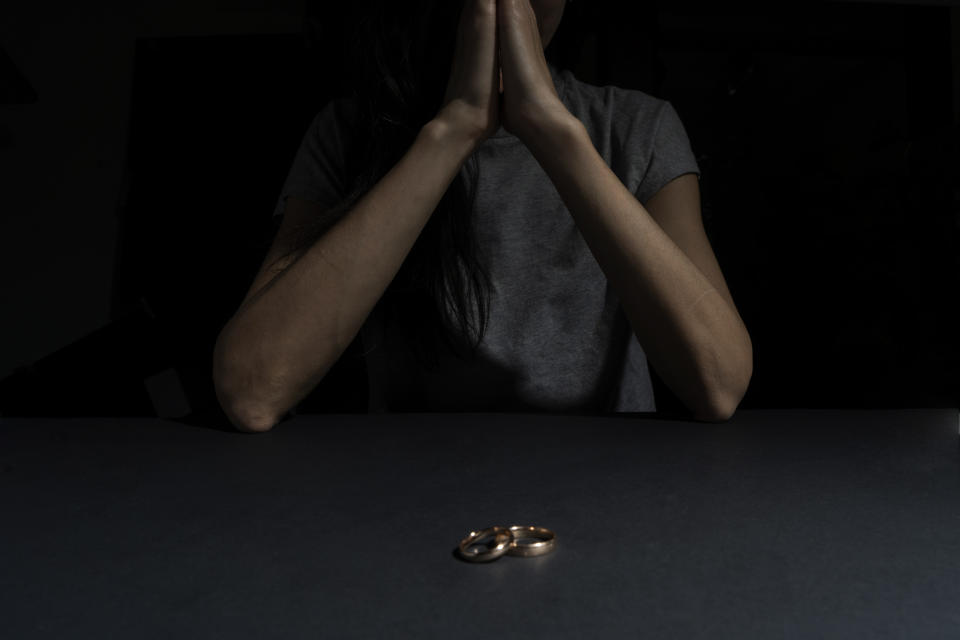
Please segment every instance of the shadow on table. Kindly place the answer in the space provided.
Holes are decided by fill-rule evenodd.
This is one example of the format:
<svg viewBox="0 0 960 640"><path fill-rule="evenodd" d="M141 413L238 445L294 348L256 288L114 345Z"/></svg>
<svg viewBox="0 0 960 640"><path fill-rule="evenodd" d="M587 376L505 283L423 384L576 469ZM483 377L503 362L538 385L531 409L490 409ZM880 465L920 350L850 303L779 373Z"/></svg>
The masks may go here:
<svg viewBox="0 0 960 640"><path fill-rule="evenodd" d="M237 433L242 433L234 427L221 408L217 407L196 411L180 418L166 418L166 422L172 422L195 427L201 427L224 432Z"/></svg>
<svg viewBox="0 0 960 640"><path fill-rule="evenodd" d="M589 412L527 412L531 415L572 417L572 416L630 420L642 420L688 422L692 421L691 414L677 411L657 412L603 413ZM241 433L231 423L220 407L216 407L192 413L186 416L178 418L166 418L167 421L195 427L200 427L224 432ZM322 413L316 414L312 413L296 414L288 412L278 424L281 425L299 415L306 417L314 415L327 415Z"/></svg>

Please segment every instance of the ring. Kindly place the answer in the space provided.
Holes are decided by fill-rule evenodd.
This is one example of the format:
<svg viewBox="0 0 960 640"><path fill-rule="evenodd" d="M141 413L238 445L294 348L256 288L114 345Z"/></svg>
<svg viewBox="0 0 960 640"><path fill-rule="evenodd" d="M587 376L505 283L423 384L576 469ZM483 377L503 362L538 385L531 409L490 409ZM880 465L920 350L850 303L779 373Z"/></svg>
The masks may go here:
<svg viewBox="0 0 960 640"><path fill-rule="evenodd" d="M471 531L469 535L460 542L458 548L460 556L466 560L473 562L485 562L494 560L507 553L514 540L510 529L500 526L494 526L478 531ZM467 551L471 545L490 535L494 535L496 544L491 548L486 551Z"/></svg>
<svg viewBox="0 0 960 640"><path fill-rule="evenodd" d="M556 537L554 532L543 527L514 525L508 528L512 535L512 540L507 551L507 555L528 557L546 554L554 550L556 546ZM528 543L521 543L522 540L531 538L538 540L536 542Z"/></svg>

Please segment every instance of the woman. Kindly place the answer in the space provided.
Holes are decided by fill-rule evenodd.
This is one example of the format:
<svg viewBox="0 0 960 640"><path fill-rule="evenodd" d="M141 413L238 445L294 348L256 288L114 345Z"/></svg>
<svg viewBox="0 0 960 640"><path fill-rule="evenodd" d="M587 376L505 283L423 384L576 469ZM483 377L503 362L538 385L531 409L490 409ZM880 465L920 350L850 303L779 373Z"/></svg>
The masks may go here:
<svg viewBox="0 0 960 640"><path fill-rule="evenodd" d="M670 104L637 91L587 85L547 61L544 52L564 16L563 0L464 0L462 6L441 1L403 4L397 17L375 12L356 51L370 66L352 99L334 100L319 113L301 144L274 214L284 216L273 246L240 308L221 333L214 353L214 377L219 401L233 424L243 431L266 431L312 390L360 332L370 381L370 411L653 411L655 407L647 360L698 421L725 421L735 412L752 376L752 346L704 232L700 216L698 170L682 125ZM446 59L424 44L455 31ZM444 30L451 18L446 7L459 11L458 28Z"/></svg>

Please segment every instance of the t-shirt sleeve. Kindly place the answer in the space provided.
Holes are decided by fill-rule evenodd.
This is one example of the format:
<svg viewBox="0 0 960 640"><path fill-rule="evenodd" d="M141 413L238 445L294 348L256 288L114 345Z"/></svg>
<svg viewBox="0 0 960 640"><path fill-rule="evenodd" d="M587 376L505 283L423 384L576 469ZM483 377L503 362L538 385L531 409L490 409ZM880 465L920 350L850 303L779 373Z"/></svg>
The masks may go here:
<svg viewBox="0 0 960 640"><path fill-rule="evenodd" d="M643 205L672 180L684 174L693 173L700 177L701 173L684 126L675 109L669 101L663 101L654 126L652 139L643 144L650 150L644 174L634 194Z"/></svg>
<svg viewBox="0 0 960 640"><path fill-rule="evenodd" d="M284 213L286 198L291 195L315 202L326 207L333 207L346 196L345 155L345 144L349 131L343 110L348 106L344 99L334 99L327 103L314 118L308 128L297 151L273 212L274 219Z"/></svg>

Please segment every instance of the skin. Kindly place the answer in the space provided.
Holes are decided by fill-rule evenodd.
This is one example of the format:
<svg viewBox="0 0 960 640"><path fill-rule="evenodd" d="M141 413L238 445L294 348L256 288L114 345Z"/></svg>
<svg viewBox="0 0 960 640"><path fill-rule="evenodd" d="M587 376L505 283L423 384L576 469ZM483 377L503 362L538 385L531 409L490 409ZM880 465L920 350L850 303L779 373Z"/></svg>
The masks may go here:
<svg viewBox="0 0 960 640"><path fill-rule="evenodd" d="M548 46L556 32L562 20L566 6L566 0L530 0L530 3L536 15L539 30L544 49Z"/></svg>
<svg viewBox="0 0 960 640"><path fill-rule="evenodd" d="M533 9L536 16L537 24L544 51L548 47L558 28L562 20L566 6L568 0L530 0L530 4ZM501 81L500 90L502 93L503 87L501 75Z"/></svg>
<svg viewBox="0 0 960 640"><path fill-rule="evenodd" d="M497 0L497 21L503 90L500 100L500 119L505 129L520 138L550 178L619 299L650 364L699 421L728 421L743 398L752 376L752 342L727 287L702 225L698 179L692 174L679 175L643 206L599 156L584 125L566 109L558 96L542 48L552 38L562 18L564 0Z"/></svg>

